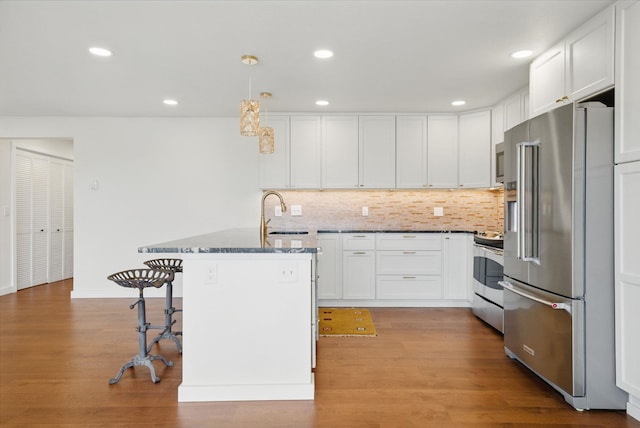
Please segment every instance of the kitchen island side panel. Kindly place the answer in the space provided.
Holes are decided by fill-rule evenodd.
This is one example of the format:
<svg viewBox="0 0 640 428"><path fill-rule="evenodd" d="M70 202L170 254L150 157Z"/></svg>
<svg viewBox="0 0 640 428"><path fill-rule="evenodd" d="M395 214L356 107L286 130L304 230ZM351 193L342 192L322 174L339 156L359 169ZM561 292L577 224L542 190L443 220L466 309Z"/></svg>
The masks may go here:
<svg viewBox="0 0 640 428"><path fill-rule="evenodd" d="M184 254L183 319L183 376L178 395L178 401L226 401L314 399L314 382L312 370L312 321L313 300L311 275L313 254L307 253L287 254L259 253L201 254Z"/></svg>

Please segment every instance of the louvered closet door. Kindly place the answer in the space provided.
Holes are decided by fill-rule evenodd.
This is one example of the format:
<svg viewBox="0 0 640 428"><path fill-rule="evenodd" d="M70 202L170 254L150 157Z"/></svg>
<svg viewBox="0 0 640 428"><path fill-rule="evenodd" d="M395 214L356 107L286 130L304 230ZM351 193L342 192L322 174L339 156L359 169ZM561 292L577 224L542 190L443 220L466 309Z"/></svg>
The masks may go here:
<svg viewBox="0 0 640 428"><path fill-rule="evenodd" d="M49 175L49 160L40 158L32 158L32 220L33 241L32 256L32 285L36 285L48 282L48 269L49 243L48 236L49 228L48 197Z"/></svg>
<svg viewBox="0 0 640 428"><path fill-rule="evenodd" d="M16 239L17 275L17 288L20 289L48 282L48 276L49 238L48 240L49 224L48 214L49 159L32 154L16 152L16 217L17 233Z"/></svg>
<svg viewBox="0 0 640 428"><path fill-rule="evenodd" d="M16 276L17 288L21 289L32 285L31 276L32 229L31 188L31 181L32 163L30 158L19 153L16 153L16 177L15 181L16 189L16 255L17 267Z"/></svg>
<svg viewBox="0 0 640 428"><path fill-rule="evenodd" d="M64 208L63 212L64 218L64 241L63 264L63 276L65 279L73 277L73 268L74 264L73 253L74 231L73 224L73 205L74 201L73 194L73 165L70 161L64 164Z"/></svg>
<svg viewBox="0 0 640 428"><path fill-rule="evenodd" d="M49 282L55 282L63 279L64 263L64 201L64 185L65 165L57 161L51 161L49 175L49 223L50 227L49 246L49 252L50 256L49 263Z"/></svg>

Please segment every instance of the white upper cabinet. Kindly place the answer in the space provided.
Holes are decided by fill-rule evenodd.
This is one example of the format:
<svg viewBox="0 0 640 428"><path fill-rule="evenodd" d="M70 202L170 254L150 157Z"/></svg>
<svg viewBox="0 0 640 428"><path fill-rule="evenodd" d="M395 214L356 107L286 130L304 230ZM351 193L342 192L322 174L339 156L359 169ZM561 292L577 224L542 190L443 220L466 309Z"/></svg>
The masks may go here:
<svg viewBox="0 0 640 428"><path fill-rule="evenodd" d="M565 41L566 71L566 92L570 100L578 100L614 84L614 63L615 7L610 7L599 14L570 34Z"/></svg>
<svg viewBox="0 0 640 428"><path fill-rule="evenodd" d="M504 138L504 131L505 131L519 124L528 119L528 105L527 107L528 99L528 90L525 89L517 92L506 99L503 104L504 106L503 115L503 123L502 142Z"/></svg>
<svg viewBox="0 0 640 428"><path fill-rule="evenodd" d="M498 144L504 142L504 130L505 132L504 123L504 103L500 103L492 108L491 115L492 144Z"/></svg>
<svg viewBox="0 0 640 428"><path fill-rule="evenodd" d="M616 42L617 49L616 56L616 81L615 102L616 108L615 123L615 162L620 163L634 161L640 161L640 32L640 3L635 1L616 4L617 9Z"/></svg>
<svg viewBox="0 0 640 428"><path fill-rule="evenodd" d="M359 188L395 188L396 184L395 174L396 156L396 116L359 116Z"/></svg>
<svg viewBox="0 0 640 428"><path fill-rule="evenodd" d="M291 188L296 188L300 189L309 188L320 188L321 184L321 116L291 116L290 123L290 154Z"/></svg>
<svg viewBox="0 0 640 428"><path fill-rule="evenodd" d="M427 116L397 116L396 121L396 184L397 188L423 188L427 187Z"/></svg>
<svg viewBox="0 0 640 428"><path fill-rule="evenodd" d="M284 189L290 187L289 148L289 116L270 116L265 121L267 126L274 128L274 154L260 154L259 162L260 180L260 186L264 189Z"/></svg>
<svg viewBox="0 0 640 428"><path fill-rule="evenodd" d="M487 187L491 186L492 133L492 116L490 110L480 112L434 116L414 115L397 116L393 115L334 115L328 116L312 115L270 116L268 124L274 128L276 137L274 154L259 156L260 187L264 189L366 189Z"/></svg>
<svg viewBox="0 0 640 428"><path fill-rule="evenodd" d="M428 188L458 188L458 115L439 115L437 116L428 116L427 121L427 160Z"/></svg>
<svg viewBox="0 0 640 428"><path fill-rule="evenodd" d="M459 135L458 148L459 152L458 175L458 187L463 188L472 188L489 187L491 184L491 112L488 110L473 113L463 114L459 115Z"/></svg>
<svg viewBox="0 0 640 428"><path fill-rule="evenodd" d="M530 111L532 116L536 116L565 103L575 101L613 85L614 81L614 35L615 7L610 7L595 16L570 34L562 41L534 60L530 67Z"/></svg>
<svg viewBox="0 0 640 428"><path fill-rule="evenodd" d="M359 132L357 116L323 116L322 121L322 188L358 188L359 177L358 170L358 164L359 154L358 150Z"/></svg>
<svg viewBox="0 0 640 428"><path fill-rule="evenodd" d="M565 93L565 58L564 43L560 43L547 51L535 59L530 66L530 98L532 117L552 109L560 105L567 100Z"/></svg>

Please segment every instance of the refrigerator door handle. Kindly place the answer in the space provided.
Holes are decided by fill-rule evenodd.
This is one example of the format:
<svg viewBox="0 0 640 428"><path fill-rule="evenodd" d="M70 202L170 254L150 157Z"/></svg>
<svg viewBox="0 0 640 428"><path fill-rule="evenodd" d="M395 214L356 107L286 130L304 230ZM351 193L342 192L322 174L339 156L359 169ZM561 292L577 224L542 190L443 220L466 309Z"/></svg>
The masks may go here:
<svg viewBox="0 0 640 428"><path fill-rule="evenodd" d="M498 284L504 288L517 294L528 299L532 300L550 307L555 310L564 310L570 314L573 312L571 306L565 303L557 302L552 302L538 297L525 292L521 290L516 288L510 283L506 281L498 281Z"/></svg>
<svg viewBox="0 0 640 428"><path fill-rule="evenodd" d="M516 145L516 172L517 176L516 189L517 230L516 237L517 244L516 255L518 259L526 262L531 261L539 261L538 256L538 197L537 180L538 150L541 142L537 140L533 142L523 142ZM527 157L529 152L531 157Z"/></svg>

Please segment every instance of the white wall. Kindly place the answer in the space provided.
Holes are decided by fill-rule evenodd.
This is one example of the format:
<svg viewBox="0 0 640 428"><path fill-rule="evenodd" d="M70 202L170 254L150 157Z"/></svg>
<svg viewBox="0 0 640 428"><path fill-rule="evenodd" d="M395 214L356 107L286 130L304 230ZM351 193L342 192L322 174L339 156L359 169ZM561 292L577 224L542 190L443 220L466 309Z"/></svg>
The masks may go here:
<svg viewBox="0 0 640 428"><path fill-rule="evenodd" d="M109 274L134 267L143 267L142 262L151 257L137 252L139 246L161 242L233 227L255 227L258 234L260 193L258 182L258 147L256 138L240 137L238 118L69 118L47 117L35 118L1 117L0 122L0 138L28 138L32 139L71 138L74 146L74 297L108 297L131 296L131 291L123 289L105 279ZM5 203L8 185L5 169L6 149L0 144L0 188L2 192L0 207ZM3 249L1 256L2 278L9 262ZM98 190L92 190L91 185L97 179ZM6 232L3 217L1 228L4 237ZM176 288L177 296L181 293L179 282Z"/></svg>
<svg viewBox="0 0 640 428"><path fill-rule="evenodd" d="M5 214L5 209L10 209L11 205L11 142L0 140L0 295L2 295L15 290L15 284L12 284L11 258L12 252L11 225L11 217Z"/></svg>

